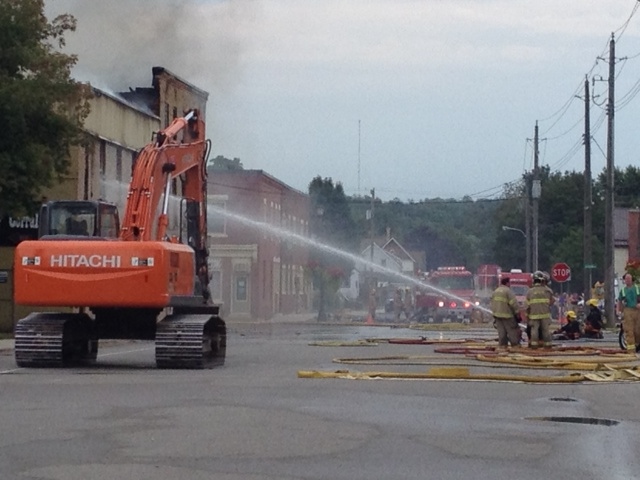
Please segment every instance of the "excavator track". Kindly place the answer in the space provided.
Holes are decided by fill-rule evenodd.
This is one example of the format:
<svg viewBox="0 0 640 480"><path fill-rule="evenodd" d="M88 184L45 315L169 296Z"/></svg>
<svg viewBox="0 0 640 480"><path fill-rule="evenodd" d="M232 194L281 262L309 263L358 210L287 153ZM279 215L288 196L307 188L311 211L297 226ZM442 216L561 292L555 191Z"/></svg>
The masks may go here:
<svg viewBox="0 0 640 480"><path fill-rule="evenodd" d="M226 327L221 318L215 315L181 314L166 318L157 324L156 330L155 351L157 368L177 368L204 369L224 365L226 350Z"/></svg>
<svg viewBox="0 0 640 480"><path fill-rule="evenodd" d="M62 367L74 363L93 362L97 359L98 341L93 330L92 322L87 315L75 313L48 313L32 313L17 323L14 332L14 348L16 364L20 367Z"/></svg>

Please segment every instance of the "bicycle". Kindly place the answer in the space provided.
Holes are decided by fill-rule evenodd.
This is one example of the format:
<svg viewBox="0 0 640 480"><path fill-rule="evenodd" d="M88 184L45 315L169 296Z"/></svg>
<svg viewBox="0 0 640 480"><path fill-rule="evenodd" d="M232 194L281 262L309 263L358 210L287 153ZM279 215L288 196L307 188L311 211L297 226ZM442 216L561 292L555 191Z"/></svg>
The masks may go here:
<svg viewBox="0 0 640 480"><path fill-rule="evenodd" d="M621 322L616 325L619 327L618 339L620 348L625 351L627 350L626 345L626 340L624 334L624 330L623 323ZM640 345L636 345L636 353L640 353Z"/></svg>

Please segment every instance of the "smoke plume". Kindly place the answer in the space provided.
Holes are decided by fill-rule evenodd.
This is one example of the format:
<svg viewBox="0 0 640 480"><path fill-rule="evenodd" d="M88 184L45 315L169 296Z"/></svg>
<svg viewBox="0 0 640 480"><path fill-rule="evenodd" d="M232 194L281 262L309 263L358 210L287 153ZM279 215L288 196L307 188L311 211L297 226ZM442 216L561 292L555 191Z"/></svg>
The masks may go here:
<svg viewBox="0 0 640 480"><path fill-rule="evenodd" d="M80 0L47 0L45 10L47 17L51 19L62 12L74 15L78 22L77 32L68 34L65 52L79 55L73 74L75 78L109 90L125 90L130 87L151 86L151 67L162 66L195 85L211 93L231 87L240 74L239 61L243 51L243 31L251 21L258 5L256 0L113 0L108 1Z"/></svg>

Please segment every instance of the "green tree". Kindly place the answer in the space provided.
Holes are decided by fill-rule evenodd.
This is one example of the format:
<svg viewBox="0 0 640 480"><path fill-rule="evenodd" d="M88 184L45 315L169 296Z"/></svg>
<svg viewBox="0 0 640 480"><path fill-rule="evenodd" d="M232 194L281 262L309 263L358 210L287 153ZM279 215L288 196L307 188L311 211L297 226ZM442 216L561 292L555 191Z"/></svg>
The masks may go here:
<svg viewBox="0 0 640 480"><path fill-rule="evenodd" d="M209 170L226 171L243 170L244 168L242 163L240 159L236 157L229 159L221 155L219 155L209 162Z"/></svg>
<svg viewBox="0 0 640 480"><path fill-rule="evenodd" d="M318 311L318 319L323 320L326 316L326 308L330 304L341 279L348 277L355 263L321 247L325 245L348 252L354 252L358 242L355 223L352 218L348 200L340 183L334 184L331 178L323 178L316 176L309 185L310 205L310 234L317 240L319 247L312 250L308 270L319 292Z"/></svg>
<svg viewBox="0 0 640 480"><path fill-rule="evenodd" d="M65 45L64 34L75 29L76 21L71 15L60 15L50 22L44 16L44 0L0 0L0 125L0 164L2 168L0 179L0 204L4 213L23 214L32 211L40 197L42 189L61 179L68 170L70 147L81 142L82 123L88 112L88 88L73 80L69 74L77 56L64 54L60 51Z"/></svg>

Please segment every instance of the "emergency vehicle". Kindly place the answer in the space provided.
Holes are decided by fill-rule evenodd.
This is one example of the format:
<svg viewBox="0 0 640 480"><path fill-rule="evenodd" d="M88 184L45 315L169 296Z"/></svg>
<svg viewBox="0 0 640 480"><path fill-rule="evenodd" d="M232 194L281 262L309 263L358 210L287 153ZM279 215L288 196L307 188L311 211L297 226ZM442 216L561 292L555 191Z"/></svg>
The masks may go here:
<svg viewBox="0 0 640 480"><path fill-rule="evenodd" d="M508 273L505 272L501 275L507 276L510 280L510 287L515 295L520 307L523 308L524 306L528 289L532 287L533 281L533 274L524 272L520 269L511 269Z"/></svg>
<svg viewBox="0 0 640 480"><path fill-rule="evenodd" d="M440 323L454 321L469 323L474 310L479 303L475 295L475 288L474 275L463 266L442 266L426 275L423 279L425 286L416 294L416 309L419 321Z"/></svg>

